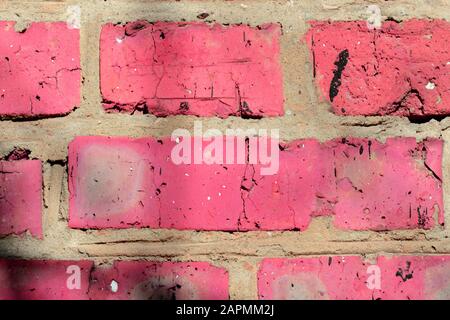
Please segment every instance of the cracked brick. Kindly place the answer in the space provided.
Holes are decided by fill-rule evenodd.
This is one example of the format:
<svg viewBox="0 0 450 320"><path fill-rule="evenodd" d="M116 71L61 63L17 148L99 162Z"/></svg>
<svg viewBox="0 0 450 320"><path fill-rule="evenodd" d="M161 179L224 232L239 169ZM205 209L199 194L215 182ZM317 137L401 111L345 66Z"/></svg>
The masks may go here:
<svg viewBox="0 0 450 320"><path fill-rule="evenodd" d="M36 118L69 114L80 102L80 73L79 29L68 29L65 22L34 22L24 31L19 33L14 30L15 22L0 21L0 33L2 40L0 47L0 71L2 75L0 79L0 117L9 118Z"/></svg>
<svg viewBox="0 0 450 320"><path fill-rule="evenodd" d="M246 216L241 220L240 230L253 230L257 229L266 230L305 230L309 224L312 216L330 213L331 205L336 201L335 196L334 178L332 169L333 161L332 154L328 148L314 139L294 141L283 145L279 158L280 164L278 174L261 176L261 164L252 165L252 176L248 178L254 181L252 188L243 194L246 205Z"/></svg>
<svg viewBox="0 0 450 320"><path fill-rule="evenodd" d="M448 44L450 36L450 24L444 20L425 20L413 19L399 23L392 21L385 21L380 29L368 29L366 21L330 22L313 21L307 35L307 40L311 53L315 79L325 99L330 102L335 113L341 115L393 115L419 118L450 114L450 81L448 75L450 68L450 54L448 50Z"/></svg>
<svg viewBox="0 0 450 320"><path fill-rule="evenodd" d="M297 140L279 145L279 171L273 175L261 175L263 165L259 159L250 161L248 141L240 146L236 137L220 137L214 140L219 149L224 151L220 159L206 152L212 141L199 138L189 138L187 163L173 163L172 152L178 143L167 138L137 138L79 137L70 144L69 155L70 226L77 228L121 228L140 227L199 230L247 231L252 230L305 230L313 217L331 215L337 228L351 230L366 230L431 229L437 224L444 225L442 185L442 140L430 139L418 142L413 138L392 138L383 143L376 140L361 138L338 139L322 143L313 139ZM200 159L196 159L196 149L200 150ZM234 158L226 159L230 149Z"/></svg>
<svg viewBox="0 0 450 320"><path fill-rule="evenodd" d="M137 111L162 116L183 114L201 116L217 116L223 118L230 116L239 116L245 118L259 118L265 116L278 116L283 114L283 94L281 68L279 60L279 39L282 28L277 24L270 24L254 27L243 25L235 25L227 26L216 24L176 22L158 22L136 21L123 25L105 24L102 29L100 43L100 84L104 108L109 111L121 111L131 113Z"/></svg>

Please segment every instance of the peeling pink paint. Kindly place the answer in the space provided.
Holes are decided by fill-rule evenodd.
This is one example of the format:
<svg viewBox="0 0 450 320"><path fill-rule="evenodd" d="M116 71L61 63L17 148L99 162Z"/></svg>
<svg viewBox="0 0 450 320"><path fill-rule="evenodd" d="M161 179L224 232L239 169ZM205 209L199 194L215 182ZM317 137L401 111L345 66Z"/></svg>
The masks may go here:
<svg viewBox="0 0 450 320"><path fill-rule="evenodd" d="M300 140L281 145L279 158L280 164L278 173L271 176L261 176L261 163L251 164L246 159L244 150L244 162L229 164L207 164L203 162L187 164L174 164L171 157L171 151L177 143L168 139L143 138L139 139L98 137L78 137L69 146L69 189L70 193L69 226L76 228L122 228L139 227L208 230L244 231L249 230L305 230L314 216L333 215L335 226L341 229L358 230L389 230L423 228L428 229L444 222L442 191L442 140L428 139L418 143L412 138L391 138L384 143L362 138L354 138L335 140L322 143L312 139ZM197 148L193 142L197 139L205 147L209 142L192 137L191 150ZM235 138L222 139L225 156L227 143Z"/></svg>
<svg viewBox="0 0 450 320"><path fill-rule="evenodd" d="M116 261L112 267L97 268L92 275L92 284L89 295L91 299L137 300L224 300L229 298L228 289L228 273L225 269L219 268L203 262L166 262L162 263L141 261Z"/></svg>
<svg viewBox="0 0 450 320"><path fill-rule="evenodd" d="M340 115L393 115L419 117L438 115L448 115L450 111L450 92L446 89L450 86L449 69L450 54L446 45L450 36L450 23L444 20L423 20L413 19L403 22L385 21L381 29L369 30L366 21L332 22L311 22L311 28L307 34L307 41L311 51L311 55L316 81L326 99L331 102L334 112Z"/></svg>
<svg viewBox="0 0 450 320"><path fill-rule="evenodd" d="M296 300L325 299L339 300L354 299L366 300L375 299L397 300L402 299L450 299L450 255L442 256L413 256L377 257L375 264L363 260L358 256L335 256L311 258L285 259L265 259L261 264L258 274L258 293L260 299L292 299ZM379 287L373 285L374 276L379 278ZM371 270L369 266L378 266L379 274Z"/></svg>
<svg viewBox="0 0 450 320"><path fill-rule="evenodd" d="M18 234L22 234L28 231L34 237L42 238L42 166L40 160L19 160L15 161L0 161L0 235Z"/></svg>
<svg viewBox="0 0 450 320"><path fill-rule="evenodd" d="M36 117L62 115L72 111L80 102L80 73L79 29L68 29L65 22L44 22L32 23L23 33L19 33L14 30L15 22L1 21L0 26L0 36L2 40L0 46L0 99L0 116L7 117Z"/></svg>
<svg viewBox="0 0 450 320"><path fill-rule="evenodd" d="M211 25L193 22L155 22L138 21L121 25L105 24L102 29L100 43L100 66L101 90L105 109L129 112L139 110L161 116L184 114L202 116L216 116L224 118L232 115L246 117L278 116L283 114L283 94L281 68L279 60L279 38L282 30L278 24L269 24L254 28L244 25L225 26L217 24Z"/></svg>
<svg viewBox="0 0 450 320"><path fill-rule="evenodd" d="M93 262L87 261L67 261L45 260L12 260L0 259L0 299L5 300L79 300L88 299L89 281L89 275L93 266ZM80 283L72 282L71 276L75 276ZM73 286L74 283L80 286ZM71 268L76 268L75 272Z"/></svg>
<svg viewBox="0 0 450 320"><path fill-rule="evenodd" d="M242 193L245 209L240 230L281 230L292 229L305 230L311 221L311 217L315 215L330 214L332 206L336 200L333 171L333 161L332 152L323 144L314 139L308 139L294 141L283 145L280 154L280 168L278 174L265 176L260 175L260 164L247 166L245 174L246 186Z"/></svg>

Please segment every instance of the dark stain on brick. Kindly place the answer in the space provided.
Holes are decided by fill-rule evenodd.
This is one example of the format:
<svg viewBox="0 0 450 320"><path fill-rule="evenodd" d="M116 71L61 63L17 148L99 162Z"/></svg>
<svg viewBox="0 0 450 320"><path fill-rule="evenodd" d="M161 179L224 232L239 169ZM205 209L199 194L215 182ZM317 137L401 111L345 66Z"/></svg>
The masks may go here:
<svg viewBox="0 0 450 320"><path fill-rule="evenodd" d="M331 102L333 102L334 98L337 96L341 82L342 73L348 61L349 55L347 48L339 53L337 61L334 63L336 67L337 68L333 71L334 75L330 85L329 96Z"/></svg>
<svg viewBox="0 0 450 320"><path fill-rule="evenodd" d="M413 271L410 271L411 262L410 261L406 261L406 268L402 269L404 268L399 267L395 275L401 278L403 282L406 282L408 280L413 278Z"/></svg>
<svg viewBox="0 0 450 320"><path fill-rule="evenodd" d="M188 102L184 101L182 103L181 101L179 108L181 112L187 112L189 110L189 106Z"/></svg>

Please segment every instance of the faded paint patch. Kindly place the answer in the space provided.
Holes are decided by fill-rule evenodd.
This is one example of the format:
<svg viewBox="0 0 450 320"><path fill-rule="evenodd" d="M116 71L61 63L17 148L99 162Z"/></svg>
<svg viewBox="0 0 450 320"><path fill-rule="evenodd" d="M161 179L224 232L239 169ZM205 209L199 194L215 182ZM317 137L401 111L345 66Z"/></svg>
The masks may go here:
<svg viewBox="0 0 450 320"><path fill-rule="evenodd" d="M164 262L138 261L116 261L111 267L99 268L94 271L91 276L92 280L89 295L90 299L141 300L162 300L189 299L205 300L228 299L228 272L224 269L215 267L207 263L199 262ZM116 292L110 291L110 285L113 280L118 284Z"/></svg>

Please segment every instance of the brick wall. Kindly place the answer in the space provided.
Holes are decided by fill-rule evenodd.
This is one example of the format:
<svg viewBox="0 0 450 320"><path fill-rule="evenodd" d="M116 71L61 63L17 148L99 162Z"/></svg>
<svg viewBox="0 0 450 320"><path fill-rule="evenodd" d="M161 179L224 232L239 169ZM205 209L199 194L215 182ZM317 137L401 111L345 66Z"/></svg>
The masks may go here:
<svg viewBox="0 0 450 320"><path fill-rule="evenodd" d="M450 100L449 4L445 0L432 2L327 0L319 1L106 1L5 1L0 4L0 129L0 299L423 299L450 298L449 193L448 153ZM224 163L174 163L172 155L179 142L170 138L174 130L185 129L194 134L188 148L206 150L210 138L195 136L195 126L200 120L204 131L224 132L228 129L280 130L280 142L273 138L279 159L275 174L263 175L264 163L250 163L249 140ZM227 158L236 136L220 139L219 148Z"/></svg>

